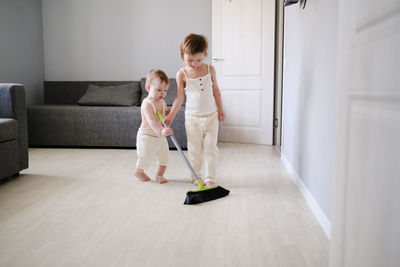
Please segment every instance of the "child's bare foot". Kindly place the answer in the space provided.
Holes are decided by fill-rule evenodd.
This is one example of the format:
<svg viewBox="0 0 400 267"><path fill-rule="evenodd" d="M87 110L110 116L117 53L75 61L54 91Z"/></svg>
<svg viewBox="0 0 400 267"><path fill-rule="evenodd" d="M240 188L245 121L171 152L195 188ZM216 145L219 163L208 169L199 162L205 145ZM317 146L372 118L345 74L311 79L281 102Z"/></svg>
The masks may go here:
<svg viewBox="0 0 400 267"><path fill-rule="evenodd" d="M156 182L160 183L161 184L166 183L169 181L162 176L157 176L156 178Z"/></svg>
<svg viewBox="0 0 400 267"><path fill-rule="evenodd" d="M215 186L215 183L210 181L209 181L204 185L207 187L211 187Z"/></svg>
<svg viewBox="0 0 400 267"><path fill-rule="evenodd" d="M150 181L150 179L146 174L144 171L136 170L135 173L135 175L140 181L145 182Z"/></svg>
<svg viewBox="0 0 400 267"><path fill-rule="evenodd" d="M156 175L156 182L160 183L161 184L169 182L165 179L163 175L164 175L165 171L167 166L161 165L160 164Z"/></svg>

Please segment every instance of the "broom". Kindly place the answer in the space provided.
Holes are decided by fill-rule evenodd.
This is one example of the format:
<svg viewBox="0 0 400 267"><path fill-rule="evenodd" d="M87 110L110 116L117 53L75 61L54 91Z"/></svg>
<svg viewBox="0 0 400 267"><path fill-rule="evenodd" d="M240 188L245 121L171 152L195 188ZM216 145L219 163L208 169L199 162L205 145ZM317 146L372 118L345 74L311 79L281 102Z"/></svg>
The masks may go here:
<svg viewBox="0 0 400 267"><path fill-rule="evenodd" d="M199 190L193 191L187 191L186 198L184 204L196 204L213 200L224 197L228 195L230 191L219 186L209 187L204 187L203 183L196 174L193 169L183 152L179 144L172 134L170 137L182 158L194 177L195 181L199 188ZM164 127L168 128L164 121L164 119L161 113L157 112L156 114L161 121Z"/></svg>

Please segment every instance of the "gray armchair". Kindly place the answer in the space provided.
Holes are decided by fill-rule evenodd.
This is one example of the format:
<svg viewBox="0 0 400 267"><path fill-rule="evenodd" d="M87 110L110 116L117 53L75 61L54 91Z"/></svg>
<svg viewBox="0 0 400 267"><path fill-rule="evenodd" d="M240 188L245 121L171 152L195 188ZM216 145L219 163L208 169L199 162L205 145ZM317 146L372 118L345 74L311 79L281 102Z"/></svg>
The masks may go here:
<svg viewBox="0 0 400 267"><path fill-rule="evenodd" d="M14 175L18 175L21 170L28 168L28 146L27 123L27 115L25 99L25 89L23 85L17 84L0 83L0 179L2 179Z"/></svg>

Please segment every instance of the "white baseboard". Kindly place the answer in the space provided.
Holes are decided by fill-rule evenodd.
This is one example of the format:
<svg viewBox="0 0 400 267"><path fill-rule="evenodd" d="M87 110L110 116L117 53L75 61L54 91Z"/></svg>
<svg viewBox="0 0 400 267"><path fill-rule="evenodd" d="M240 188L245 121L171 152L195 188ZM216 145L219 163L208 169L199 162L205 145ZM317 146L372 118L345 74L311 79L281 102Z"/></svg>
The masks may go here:
<svg viewBox="0 0 400 267"><path fill-rule="evenodd" d="M331 233L331 223L313 196L295 170L287 159L283 153L281 153L281 159L284 165L288 171L291 177L294 181L305 200L316 217L320 225L324 231L329 240L330 239Z"/></svg>

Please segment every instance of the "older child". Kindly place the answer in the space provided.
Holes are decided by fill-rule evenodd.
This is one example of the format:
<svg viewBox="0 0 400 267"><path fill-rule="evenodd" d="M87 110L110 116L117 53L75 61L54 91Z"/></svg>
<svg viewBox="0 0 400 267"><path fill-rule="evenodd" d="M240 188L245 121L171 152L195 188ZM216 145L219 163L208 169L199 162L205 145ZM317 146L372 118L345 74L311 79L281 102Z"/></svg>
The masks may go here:
<svg viewBox="0 0 400 267"><path fill-rule="evenodd" d="M160 183L165 183L168 181L163 177L169 160L169 150L166 136L172 135L173 133L172 129L161 126L161 123L156 114L157 110L165 117L167 108L164 99L167 93L169 85L169 80L166 74L161 70L151 70L146 77L146 88L149 93L147 97L143 101L141 107L141 112L142 122L137 134L137 151L138 159L136 165L135 177L144 182L151 180L144 171L150 164L153 157L156 156L159 166L156 176L156 181Z"/></svg>
<svg viewBox="0 0 400 267"><path fill-rule="evenodd" d="M208 45L207 40L204 36L195 34L189 34L184 39L180 47L181 57L185 61L185 66L177 72L176 78L177 82L177 95L174 101L170 114L165 118L165 122L170 125L178 112L184 100L185 93L186 94L185 125L187 135L188 145L189 159L195 172L207 187L215 185L216 165L218 150L217 146L218 128L218 121L223 121L225 117L222 104L221 95L216 78L216 73L214 67L203 63L204 59L207 54ZM204 176L200 173L204 164Z"/></svg>

